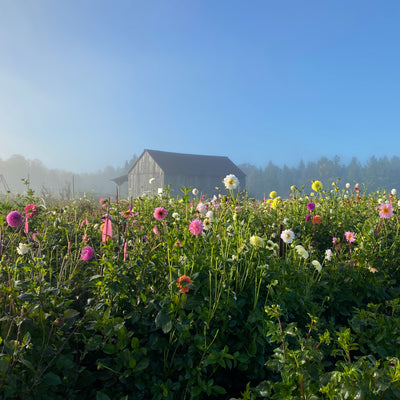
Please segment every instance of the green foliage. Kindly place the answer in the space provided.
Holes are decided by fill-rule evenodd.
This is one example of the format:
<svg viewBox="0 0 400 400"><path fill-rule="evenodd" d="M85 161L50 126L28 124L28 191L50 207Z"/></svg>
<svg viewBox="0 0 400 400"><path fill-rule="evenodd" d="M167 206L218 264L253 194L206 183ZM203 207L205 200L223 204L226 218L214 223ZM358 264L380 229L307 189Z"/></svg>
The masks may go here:
<svg viewBox="0 0 400 400"><path fill-rule="evenodd" d="M347 399L352 398L395 399L400 397L399 338L400 334L399 205L396 195L378 192L367 195L353 188L340 187L336 180L330 189L309 195L304 188L292 187L289 201L278 197L260 202L248 198L246 194L222 193L214 199L190 198L190 188L182 188L183 197L172 198L167 190L160 195L120 201L83 199L65 204L36 197L33 191L0 204L0 391L2 399L208 399ZM38 211L28 219L29 226L10 227L6 218L10 211L17 210L24 216L24 206L36 203ZM380 218L378 205L391 202L395 214L387 219ZM194 218L204 223L204 231L196 236L187 229ZM112 236L107 240L102 233L105 216L112 221ZM294 233L293 243L286 243L279 237L286 228ZM165 207L166 219L158 220L152 215L156 207ZM86 261L81 256L82 249L88 246L94 249L93 257ZM354 231L357 240L350 244L343 234ZM306 208L311 201L316 205L311 211ZM305 220L307 214L321 219Z"/></svg>

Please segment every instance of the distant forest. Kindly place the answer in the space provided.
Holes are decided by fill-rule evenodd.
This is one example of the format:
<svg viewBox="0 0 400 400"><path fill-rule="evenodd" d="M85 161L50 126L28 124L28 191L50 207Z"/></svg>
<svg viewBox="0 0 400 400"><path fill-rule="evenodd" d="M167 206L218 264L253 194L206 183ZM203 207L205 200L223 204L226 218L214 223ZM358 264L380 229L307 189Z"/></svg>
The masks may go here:
<svg viewBox="0 0 400 400"><path fill-rule="evenodd" d="M302 161L295 167L289 167L285 165L281 167L274 165L271 161L265 168L259 168L248 163L238 165L247 176L246 186L249 196L259 199L269 196L270 191L275 190L283 199L289 195L290 186L294 185L300 188L305 185L306 191L310 191L310 184L312 180L319 180L324 183L325 189L330 190L331 184L339 178L342 187L348 182L352 184L359 183L368 193L382 188L389 191L393 188L400 190L400 158L396 156L390 158L384 157L380 158L372 157L363 164L354 157L347 165L343 164L338 155L330 159L322 157L316 162L310 161L306 163ZM4 161L0 159L0 194L5 194L8 190L12 193L23 193L27 188L22 179L29 180L29 186L39 196L54 196L69 199L79 197L84 194L96 197L116 196L116 184L111 180L117 177L126 174L139 157L135 155L122 166L118 168L107 166L102 170L90 173L75 174L67 171L46 168L40 160L28 160L19 155L15 155ZM127 185L126 183L119 188L119 195L122 197L127 195Z"/></svg>
<svg viewBox="0 0 400 400"><path fill-rule="evenodd" d="M332 189L331 184L340 178L339 186L344 187L347 182L352 185L359 184L362 191L364 190L368 193L375 191L379 189L389 191L393 188L400 189L400 158L396 156L389 159L388 157L377 158L373 156L368 161L363 164L354 157L347 166L341 162L339 156L335 156L332 160L322 156L318 161L305 163L301 160L297 167L279 167L270 162L265 168L257 168L249 164L243 164L239 166L247 176L246 187L250 196L260 199L269 195L270 191L275 190L283 198L287 198L290 190L290 186L294 185L300 188L304 185L306 192L311 192L311 180L319 180L324 183L324 188L328 191Z"/></svg>

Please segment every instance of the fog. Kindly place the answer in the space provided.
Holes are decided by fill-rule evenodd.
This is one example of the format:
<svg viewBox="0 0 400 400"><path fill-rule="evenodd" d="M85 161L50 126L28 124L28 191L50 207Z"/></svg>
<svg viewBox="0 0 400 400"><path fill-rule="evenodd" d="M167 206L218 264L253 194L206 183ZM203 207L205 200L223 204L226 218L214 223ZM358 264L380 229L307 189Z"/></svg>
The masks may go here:
<svg viewBox="0 0 400 400"><path fill-rule="evenodd" d="M268 195L270 191L275 190L284 197L288 195L290 186L294 185L300 188L304 185L307 191L312 180L317 179L324 183L326 190L330 190L331 183L340 179L339 185L343 187L348 182L352 184L358 183L366 190L371 191L382 189L389 191L393 188L400 189L400 158L396 156L376 158L372 156L364 163L359 162L354 156L349 163L343 163L338 155L330 159L323 157L316 161L310 161L306 163L300 161L297 167L277 166L271 162L263 168L259 168L247 163L237 165L246 175L246 189L250 197L261 199ZM5 161L0 159L0 195L9 192L13 194L24 194L28 188L33 190L37 196L67 199L78 198L85 194L97 197L115 197L117 192L117 184L111 180L128 173L138 158L135 154L120 167L107 166L102 170L89 173L74 173L57 169L49 169L39 160L29 160L20 155L14 155ZM119 197L126 197L128 192L127 182L118 187Z"/></svg>
<svg viewBox="0 0 400 400"><path fill-rule="evenodd" d="M20 155L14 155L6 160L0 160L0 194L4 194L9 191L13 194L22 194L26 192L28 188L33 190L36 195L59 197L68 199L78 197L84 194L96 196L115 196L117 185L111 180L117 177L126 174L131 166L136 160L138 156L135 155L121 167L117 167L107 166L102 170L95 172L79 174L57 169L49 169L39 160L29 160ZM119 187L119 193L122 197L127 194L127 184L125 183Z"/></svg>

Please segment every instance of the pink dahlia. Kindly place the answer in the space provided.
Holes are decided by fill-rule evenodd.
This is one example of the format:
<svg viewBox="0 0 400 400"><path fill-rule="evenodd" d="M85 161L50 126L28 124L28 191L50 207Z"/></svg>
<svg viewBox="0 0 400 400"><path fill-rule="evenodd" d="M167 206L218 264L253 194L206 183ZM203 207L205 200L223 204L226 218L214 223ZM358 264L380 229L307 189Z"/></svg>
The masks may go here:
<svg viewBox="0 0 400 400"><path fill-rule="evenodd" d="M348 232L350 231L346 232L345 233L345 237L347 241L351 243L356 241L356 234L353 232Z"/></svg>
<svg viewBox="0 0 400 400"><path fill-rule="evenodd" d="M196 219L192 221L191 222L189 225L189 231L194 235L198 235L203 232L204 227L202 221L198 219Z"/></svg>
<svg viewBox="0 0 400 400"><path fill-rule="evenodd" d="M379 207L380 213L379 211L379 215L382 219L383 218L389 219L393 214L393 208L391 204L389 203L384 203L386 204L381 204Z"/></svg>
<svg viewBox="0 0 400 400"><path fill-rule="evenodd" d="M160 221L165 219L167 215L167 211L162 207L157 207L154 211L153 215L155 219Z"/></svg>
<svg viewBox="0 0 400 400"><path fill-rule="evenodd" d="M26 206L25 206L24 210L27 218L33 217L36 214L37 210L37 206L34 204L30 204Z"/></svg>
<svg viewBox="0 0 400 400"><path fill-rule="evenodd" d="M23 222L23 219L21 215L18 211L12 211L7 215L6 220L9 226L12 227L16 227L20 226Z"/></svg>
<svg viewBox="0 0 400 400"><path fill-rule="evenodd" d="M88 261L92 259L94 255L94 251L92 247L91 246L87 246L82 249L81 255L81 259L84 261Z"/></svg>

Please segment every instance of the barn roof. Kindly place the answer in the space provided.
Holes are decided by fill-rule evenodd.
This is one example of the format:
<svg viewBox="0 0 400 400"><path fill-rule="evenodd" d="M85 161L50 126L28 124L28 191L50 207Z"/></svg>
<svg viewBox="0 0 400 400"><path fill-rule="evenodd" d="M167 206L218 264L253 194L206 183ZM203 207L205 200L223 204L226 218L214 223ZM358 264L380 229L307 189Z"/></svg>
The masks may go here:
<svg viewBox="0 0 400 400"><path fill-rule="evenodd" d="M115 182L118 186L123 184L124 183L128 181L128 174L124 174L124 175L111 179L111 181Z"/></svg>
<svg viewBox="0 0 400 400"><path fill-rule="evenodd" d="M240 179L245 177L245 175L228 157L222 156L199 155L169 152L155 150L145 149L143 155L146 151L166 174L177 175L203 175L214 176L223 178L228 174L234 174Z"/></svg>

